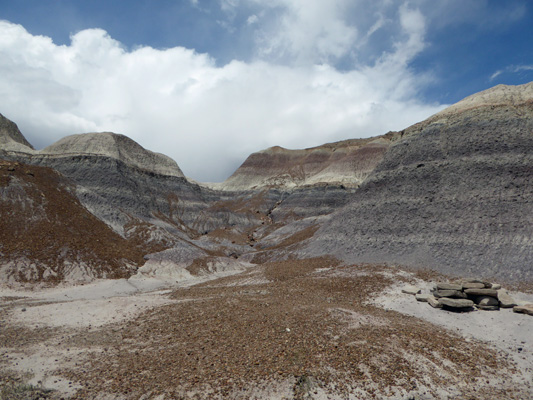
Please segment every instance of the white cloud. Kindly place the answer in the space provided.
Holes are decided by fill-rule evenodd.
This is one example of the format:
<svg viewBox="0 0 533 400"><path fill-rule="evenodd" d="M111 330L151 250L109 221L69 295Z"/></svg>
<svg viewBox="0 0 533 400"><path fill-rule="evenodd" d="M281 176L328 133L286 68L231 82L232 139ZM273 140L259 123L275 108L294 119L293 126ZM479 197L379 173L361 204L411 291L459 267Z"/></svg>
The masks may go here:
<svg viewBox="0 0 533 400"><path fill-rule="evenodd" d="M258 22L259 19L257 15L253 14L247 18L247 24L249 25L253 25L253 24Z"/></svg>
<svg viewBox="0 0 533 400"><path fill-rule="evenodd" d="M505 71L502 70L498 70L492 74L489 79L491 81L492 81L499 76Z"/></svg>
<svg viewBox="0 0 533 400"><path fill-rule="evenodd" d="M343 1L336 1L330 9L317 2L276 0L288 8L279 21L284 33L263 44L262 50L288 55L299 62L282 64L260 59L250 62L234 61L219 67L210 56L181 47L160 50L145 46L128 50L101 29L84 30L72 36L70 46L57 46L49 38L30 34L21 26L0 20L0 112L16 122L31 143L38 147L47 145L68 134L92 131L112 131L126 134L148 149L165 153L176 160L187 176L200 180L220 180L226 178L251 152L275 145L291 148L309 147L331 141L382 134L390 130L399 130L423 119L442 108L417 101L417 92L425 82L408 70L408 60L424 47L425 18L415 9L402 6L399 18L402 34L391 51L372 64L342 73L326 61L348 53L357 35L357 29L342 22ZM224 0L224 7L237 7L237 0Z"/></svg>
<svg viewBox="0 0 533 400"><path fill-rule="evenodd" d="M293 60L296 64L323 63L329 63L347 54L352 48L357 37L357 31L356 27L347 23L345 19L350 2L346 0L331 0L326 2L319 0L273 0L267 3L261 3L264 8L281 9L281 17L275 19L268 25L263 27L263 31L258 32L258 53L261 58L266 57L275 60Z"/></svg>
<svg viewBox="0 0 533 400"><path fill-rule="evenodd" d="M525 71L533 71L533 65L510 65L503 69L498 70L491 75L489 79L491 82L493 81L499 76L505 73L510 73L514 74Z"/></svg>
<svg viewBox="0 0 533 400"><path fill-rule="evenodd" d="M406 63L410 60L417 54L421 52L425 45L424 43L425 27L425 20L421 12L417 9L410 9L406 2L399 8L400 24L402 29L408 40L396 43L397 50L395 54L396 61Z"/></svg>

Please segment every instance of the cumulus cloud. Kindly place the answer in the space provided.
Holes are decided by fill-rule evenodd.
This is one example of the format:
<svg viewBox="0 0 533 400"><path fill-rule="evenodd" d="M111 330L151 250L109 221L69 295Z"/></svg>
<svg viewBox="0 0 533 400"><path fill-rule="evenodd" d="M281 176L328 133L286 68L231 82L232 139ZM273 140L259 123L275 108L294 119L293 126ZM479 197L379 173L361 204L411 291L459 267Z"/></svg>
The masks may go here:
<svg viewBox="0 0 533 400"><path fill-rule="evenodd" d="M299 64L320 63L327 63L346 54L352 47L357 37L357 31L356 27L347 23L344 18L344 14L348 8L349 2L345 0L331 0L327 2L319 0L273 0L267 3L270 8L282 8L282 17L274 20L270 27L259 36L260 43L259 50L261 56L272 56L276 58L295 60Z"/></svg>
<svg viewBox="0 0 533 400"><path fill-rule="evenodd" d="M416 99L423 80L408 68L408 61L424 48L425 20L416 8L401 6L396 23L399 30L393 46L373 63L341 71L334 66L334 60L354 50L358 36L357 28L346 23L343 14L347 1L335 0L332 7L323 7L324 2L275 0L276 7L282 7L283 12L278 21L279 35L259 42L258 53L289 57L293 62L282 63L265 56L246 62L235 60L219 67L211 56L181 47L158 49L143 45L129 50L101 29L87 29L74 34L69 45L56 45L50 38L30 34L22 26L0 20L0 112L15 121L32 144L41 148L68 134L93 131L112 131L126 134L148 149L164 153L175 159L187 176L202 181L224 180L251 152L275 145L291 148L308 147L346 138L366 137L404 128L440 110L442 106L424 103ZM377 14L375 23L370 26L371 34L380 29L385 20ZM229 10L238 6L238 0L224 0L221 5ZM261 25L260 29L267 33L267 25ZM261 19L252 21L254 26L260 24Z"/></svg>

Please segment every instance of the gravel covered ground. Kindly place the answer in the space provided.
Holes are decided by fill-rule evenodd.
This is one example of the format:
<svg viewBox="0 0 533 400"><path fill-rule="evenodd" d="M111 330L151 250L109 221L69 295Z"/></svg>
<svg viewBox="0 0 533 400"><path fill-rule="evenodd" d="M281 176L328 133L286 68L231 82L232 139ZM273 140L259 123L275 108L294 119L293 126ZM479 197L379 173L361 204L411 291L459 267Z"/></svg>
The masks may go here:
<svg viewBox="0 0 533 400"><path fill-rule="evenodd" d="M116 322L95 324L55 326L17 322L18 315L43 304L30 299L2 297L0 343L0 398L155 399L193 398L354 399L527 399L533 397L533 390L528 383L512 380L517 365L503 352L473 338L466 339L449 329L373 304L373 300L393 285L414 280L413 275L377 265L344 266L327 257L305 260L292 260L259 265L242 274L175 289L158 296L166 299ZM120 298L120 307L129 299L134 303L142 294L129 294Z"/></svg>

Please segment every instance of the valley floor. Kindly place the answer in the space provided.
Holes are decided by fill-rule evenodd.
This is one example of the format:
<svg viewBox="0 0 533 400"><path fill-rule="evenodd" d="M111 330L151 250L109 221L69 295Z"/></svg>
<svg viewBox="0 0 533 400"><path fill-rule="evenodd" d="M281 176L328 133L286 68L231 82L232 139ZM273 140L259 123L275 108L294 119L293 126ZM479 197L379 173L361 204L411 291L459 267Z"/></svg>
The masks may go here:
<svg viewBox="0 0 533 400"><path fill-rule="evenodd" d="M533 317L506 310L457 313L435 309L400 292L402 286L410 282L426 288L441 277L427 273L410 272L379 265L340 265L329 257L268 263L250 268L244 273L173 283L150 279L107 280L81 286L25 291L0 289L0 399L202 399L207 398L264 399L533 399ZM514 292L516 298L533 303L533 295Z"/></svg>

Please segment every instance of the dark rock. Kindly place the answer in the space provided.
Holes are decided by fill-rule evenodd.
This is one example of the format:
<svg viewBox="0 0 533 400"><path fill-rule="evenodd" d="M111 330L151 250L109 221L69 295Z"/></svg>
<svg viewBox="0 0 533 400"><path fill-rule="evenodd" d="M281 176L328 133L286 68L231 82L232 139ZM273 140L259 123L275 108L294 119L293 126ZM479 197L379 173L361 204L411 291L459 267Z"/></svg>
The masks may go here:
<svg viewBox="0 0 533 400"><path fill-rule="evenodd" d="M481 284L484 286L479 288L491 288L492 286L492 284L490 282L482 280L475 278L465 278L463 280L462 278L462 283L472 284L471 283L477 284ZM473 288L477 288L478 287L471 287Z"/></svg>
<svg viewBox="0 0 533 400"><path fill-rule="evenodd" d="M506 292L502 290L498 290L498 299L502 308L511 308L517 305L516 301Z"/></svg>
<svg viewBox="0 0 533 400"><path fill-rule="evenodd" d="M464 282L462 285L465 290L468 289L481 289L485 288L485 285L483 283L479 282Z"/></svg>
<svg viewBox="0 0 533 400"><path fill-rule="evenodd" d="M500 309L499 306L492 306L476 305L476 309L477 308L481 310L488 311L496 311Z"/></svg>
<svg viewBox="0 0 533 400"><path fill-rule="evenodd" d="M521 306L517 306L513 307L513 311L517 313L522 313L533 316L533 304L528 304Z"/></svg>
<svg viewBox="0 0 533 400"><path fill-rule="evenodd" d="M470 308L474 306L474 302L472 300L464 299L441 298L440 298L439 297L438 301L440 304L447 307L459 309Z"/></svg>
<svg viewBox="0 0 533 400"><path fill-rule="evenodd" d="M450 298L467 298L466 294L459 290L435 290L431 293L437 298L447 297Z"/></svg>
<svg viewBox="0 0 533 400"><path fill-rule="evenodd" d="M492 289L467 289L464 291L467 295L478 296L488 296L496 298L498 297L498 293L496 290Z"/></svg>
<svg viewBox="0 0 533 400"><path fill-rule="evenodd" d="M449 283L437 283L436 288L439 290L446 290L461 291L463 288L461 284Z"/></svg>

